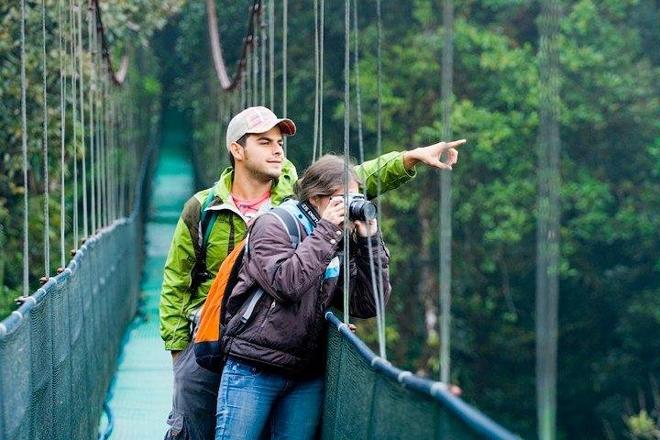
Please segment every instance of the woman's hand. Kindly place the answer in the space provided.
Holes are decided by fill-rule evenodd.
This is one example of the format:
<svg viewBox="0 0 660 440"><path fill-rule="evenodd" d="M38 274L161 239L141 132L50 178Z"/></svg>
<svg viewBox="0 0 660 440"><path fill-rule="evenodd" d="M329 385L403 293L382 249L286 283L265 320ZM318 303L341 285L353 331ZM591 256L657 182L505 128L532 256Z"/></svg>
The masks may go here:
<svg viewBox="0 0 660 440"><path fill-rule="evenodd" d="M332 197L329 202L322 215L322 219L324 219L337 226L340 226L343 222L345 218L345 212L344 201L343 197Z"/></svg>
<svg viewBox="0 0 660 440"><path fill-rule="evenodd" d="M353 222L355 226L355 229L360 236L364 237L373 236L378 230L377 219L372 219L365 222L357 220Z"/></svg>

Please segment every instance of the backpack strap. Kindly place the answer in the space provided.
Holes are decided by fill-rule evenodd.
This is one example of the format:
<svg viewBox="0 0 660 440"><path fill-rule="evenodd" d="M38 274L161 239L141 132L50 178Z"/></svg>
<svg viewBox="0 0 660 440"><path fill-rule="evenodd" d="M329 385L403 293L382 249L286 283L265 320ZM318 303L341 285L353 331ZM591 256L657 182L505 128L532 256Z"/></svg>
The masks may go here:
<svg viewBox="0 0 660 440"><path fill-rule="evenodd" d="M216 197L212 187L200 208L197 232L197 237L193 237L194 242L195 260L191 274L191 284L190 289L192 293L196 292L200 285L211 278L211 274L207 270L206 262L208 239L213 226L217 218L217 211L206 210L214 201Z"/></svg>
<svg viewBox="0 0 660 440"><path fill-rule="evenodd" d="M289 236L292 246L296 249L301 240L301 236L299 227L299 223L293 215L285 209L278 207L272 209L269 213L275 215L282 223ZM263 288L259 286L251 295L248 300L248 304L240 319L240 320L243 325L247 323L253 313L257 303L265 292Z"/></svg>
<svg viewBox="0 0 660 440"><path fill-rule="evenodd" d="M283 224L286 231L288 232L291 243L294 249L297 247L301 240L301 235L299 226L299 222L289 211L285 209L280 207L275 207L270 212L276 216Z"/></svg>

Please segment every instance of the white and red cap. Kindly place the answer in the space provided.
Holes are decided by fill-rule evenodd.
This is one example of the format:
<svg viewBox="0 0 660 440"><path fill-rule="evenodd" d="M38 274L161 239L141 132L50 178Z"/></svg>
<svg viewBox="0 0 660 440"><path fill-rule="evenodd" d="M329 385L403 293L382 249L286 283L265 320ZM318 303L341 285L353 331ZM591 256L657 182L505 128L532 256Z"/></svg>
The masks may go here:
<svg viewBox="0 0 660 440"><path fill-rule="evenodd" d="M226 135L226 147L229 151L231 143L235 142L246 134L255 134L264 133L276 126L280 127L283 136L293 136L296 132L296 127L293 121L287 118L279 118L268 108L261 106L249 107L242 111L232 118L228 125Z"/></svg>

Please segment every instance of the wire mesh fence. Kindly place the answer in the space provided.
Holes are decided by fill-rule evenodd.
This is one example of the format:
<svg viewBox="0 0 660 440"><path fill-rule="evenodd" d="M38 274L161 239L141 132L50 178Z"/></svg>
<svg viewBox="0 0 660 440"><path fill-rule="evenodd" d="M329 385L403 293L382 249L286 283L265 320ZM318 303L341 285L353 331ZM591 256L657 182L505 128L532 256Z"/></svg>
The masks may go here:
<svg viewBox="0 0 660 440"><path fill-rule="evenodd" d="M409 372L400 370L377 356L332 313L328 311L326 318L329 324L327 371L322 433L323 440L356 439L489 439L514 440L519 438L494 422L480 412L449 392L444 384L418 377Z"/></svg>
<svg viewBox="0 0 660 440"><path fill-rule="evenodd" d="M135 313L138 299L143 247L143 224L153 152L153 147L145 158L139 178L134 208L130 216L116 221L85 242L63 272L49 281L25 300L21 307L0 323L0 436L2 440L43 439L90 439L98 437L98 425L106 392L114 370L124 329Z"/></svg>

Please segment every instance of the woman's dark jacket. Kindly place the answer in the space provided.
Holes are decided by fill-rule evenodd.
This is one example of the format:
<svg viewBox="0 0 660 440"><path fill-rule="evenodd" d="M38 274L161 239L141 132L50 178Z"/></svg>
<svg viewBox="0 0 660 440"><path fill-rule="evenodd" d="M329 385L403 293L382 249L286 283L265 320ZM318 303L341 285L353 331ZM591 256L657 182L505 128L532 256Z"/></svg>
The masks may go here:
<svg viewBox="0 0 660 440"><path fill-rule="evenodd" d="M301 243L294 249L284 225L274 214L264 214L256 219L249 234L247 249L236 285L226 303L226 325L223 329L223 347L226 354L288 374L307 376L321 374L325 369L325 354L327 330L324 313L331 305L341 309L343 302L343 274L326 268L341 249L342 230L326 220L321 220L309 236L301 226ZM372 286L367 240L371 240L374 265L381 259L382 269L382 283L385 300L389 300L390 288L388 273L389 254L382 241L379 233L369 238L359 237L351 239L350 272L350 315L360 318L374 317L376 313L374 295L376 289ZM258 284L267 292L260 298L248 324L241 325L240 318L251 294Z"/></svg>

